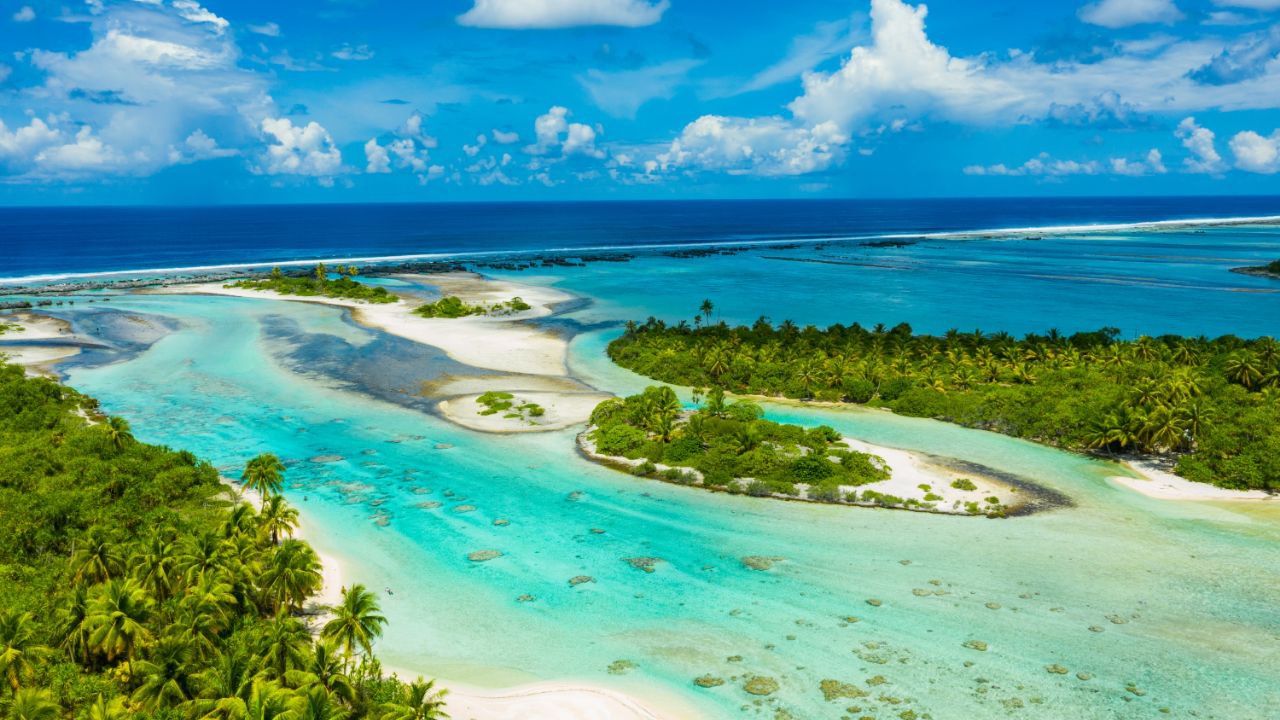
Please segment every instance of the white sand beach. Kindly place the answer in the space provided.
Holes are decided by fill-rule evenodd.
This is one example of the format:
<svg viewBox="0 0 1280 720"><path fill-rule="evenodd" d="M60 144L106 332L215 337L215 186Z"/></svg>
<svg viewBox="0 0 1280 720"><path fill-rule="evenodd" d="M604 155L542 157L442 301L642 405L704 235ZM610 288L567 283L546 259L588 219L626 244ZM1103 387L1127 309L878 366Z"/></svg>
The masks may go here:
<svg viewBox="0 0 1280 720"><path fill-rule="evenodd" d="M1227 501L1280 502L1280 494L1269 494L1261 490L1240 490L1225 488L1185 479L1161 468L1157 463L1149 460L1128 460L1124 464L1142 477L1134 477L1117 475L1108 478L1115 483L1153 498L1169 500L1196 501Z"/></svg>
<svg viewBox="0 0 1280 720"><path fill-rule="evenodd" d="M928 501L935 503L937 511L963 513L966 502L977 502L981 508L987 505L986 498L995 497L1006 507L1018 505L1020 499L1016 489L1004 482L972 472L948 468L920 453L872 444L845 436L842 440L853 450L881 457L892 471L889 480L861 485L856 488L860 493L866 490L925 501L925 495L931 493L943 499ZM951 483L960 478L968 479L975 486L975 490L964 490L952 487ZM923 490L920 485L929 485L930 491Z"/></svg>
<svg viewBox="0 0 1280 720"><path fill-rule="evenodd" d="M18 326L0 336L0 340L17 340L26 343L47 340L70 340L76 338L69 323L60 319L28 312L0 314L0 322ZM80 354L80 348L72 345L56 345L25 344L21 345L0 345L0 360L24 367L29 375L55 375L52 366L62 360Z"/></svg>
<svg viewBox="0 0 1280 720"><path fill-rule="evenodd" d="M424 302L407 294L395 303L375 304L339 298L291 296L271 292L229 287L220 282L164 286L147 292L178 294L202 294L331 305L349 309L357 322L417 342L439 348L454 360L474 367L509 373L555 376L567 375L567 342L556 334L518 322L550 315L552 304L570 299L569 295L553 289L500 281L490 281L468 273L441 275L406 275L401 277L428 283L469 303L491 303L520 297L532 306L530 310L507 316L471 316L459 318L424 318L411 312Z"/></svg>

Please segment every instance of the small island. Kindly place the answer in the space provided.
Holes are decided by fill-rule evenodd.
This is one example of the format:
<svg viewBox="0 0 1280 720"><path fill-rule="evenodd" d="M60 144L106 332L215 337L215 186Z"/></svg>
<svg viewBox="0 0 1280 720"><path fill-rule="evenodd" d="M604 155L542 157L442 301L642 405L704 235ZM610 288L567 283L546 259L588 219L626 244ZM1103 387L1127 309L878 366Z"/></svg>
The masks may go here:
<svg viewBox="0 0 1280 720"><path fill-rule="evenodd" d="M224 287L256 291L269 291L284 295L304 297L321 297L352 300L381 304L398 302L399 298L382 287L360 282L353 279L360 273L356 266L337 266L332 272L322 263L318 263L309 274L287 275L276 266L267 277L244 279L229 284Z"/></svg>
<svg viewBox="0 0 1280 720"><path fill-rule="evenodd" d="M928 467L903 451L886 450L902 457L899 477L884 456L871 452L879 449L844 437L826 425L809 428L765 420L760 406L750 400L726 401L723 390L711 390L701 408L686 410L670 387L649 387L641 394L603 401L592 414L590 428L579 436L579 447L588 458L634 475L716 491L810 502L870 506L967 515L1006 516L1017 499L1016 489L985 477L949 477L944 468Z"/></svg>
<svg viewBox="0 0 1280 720"><path fill-rule="evenodd" d="M509 300L490 305L478 304L473 305L465 302L456 296L446 296L436 301L422 305L414 310L415 314L425 318L443 318L452 319L470 316L492 316L499 317L512 315L532 309L532 306L519 297L514 297Z"/></svg>
<svg viewBox="0 0 1280 720"><path fill-rule="evenodd" d="M1230 271L1241 274L1280 280L1280 260L1276 260L1264 265L1233 268Z"/></svg>

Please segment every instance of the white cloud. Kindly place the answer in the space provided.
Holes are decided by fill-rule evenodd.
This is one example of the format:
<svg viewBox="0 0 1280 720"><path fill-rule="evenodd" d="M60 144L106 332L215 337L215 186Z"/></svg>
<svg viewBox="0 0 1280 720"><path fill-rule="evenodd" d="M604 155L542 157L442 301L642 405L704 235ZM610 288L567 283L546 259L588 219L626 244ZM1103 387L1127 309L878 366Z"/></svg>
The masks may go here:
<svg viewBox="0 0 1280 720"><path fill-rule="evenodd" d="M1109 28L1117 28L1135 25L1156 23L1171 24L1182 19L1184 15L1171 0L1100 0L1082 7L1079 12L1079 16L1084 22Z"/></svg>
<svg viewBox="0 0 1280 720"><path fill-rule="evenodd" d="M12 21L22 23L33 21L36 17L36 14L34 10L31 6L27 5L22 7L12 15Z"/></svg>
<svg viewBox="0 0 1280 720"><path fill-rule="evenodd" d="M689 170L713 170L736 174L755 174L769 176L798 175L827 169L843 159L843 147L849 140L832 122L824 123L812 128L799 127L783 118L771 117L750 119L705 115L685 127L679 138L675 139L665 151L657 154L648 166L650 171Z"/></svg>
<svg viewBox="0 0 1280 720"><path fill-rule="evenodd" d="M247 29L252 33L270 37L278 37L281 33L281 28L276 22L267 22L262 24L251 24L247 25Z"/></svg>
<svg viewBox="0 0 1280 720"><path fill-rule="evenodd" d="M270 175L298 175L330 179L342 172L342 157L326 129L314 120L303 126L295 126L289 118L267 118L262 121L261 128L268 142L265 152L261 156L257 171Z"/></svg>
<svg viewBox="0 0 1280 720"><path fill-rule="evenodd" d="M514 29L548 29L580 26L605 25L640 27L657 23L669 6L668 0L651 3L646 0L475 0L474 6L456 19L459 24L472 27Z"/></svg>
<svg viewBox="0 0 1280 720"><path fill-rule="evenodd" d="M463 152L469 157L475 157L487 143L487 136L481 134L476 136L475 145L463 145Z"/></svg>
<svg viewBox="0 0 1280 720"><path fill-rule="evenodd" d="M193 0L173 0L172 5L183 19L195 23L206 23L214 27L219 34L229 26L228 21L206 9Z"/></svg>
<svg viewBox="0 0 1280 720"><path fill-rule="evenodd" d="M1075 160L1054 158L1045 151L1019 165L1010 167L1003 163L988 166L970 165L963 169L964 174L973 176L1038 177L1052 180L1069 176L1082 175L1089 176L1111 174L1133 177L1167 172L1160 151L1153 148L1140 160L1131 160L1121 157L1112 157L1103 162L1096 160Z"/></svg>
<svg viewBox="0 0 1280 720"><path fill-rule="evenodd" d="M1112 173L1129 176L1141 176L1151 174L1167 174L1167 168L1163 162L1163 156L1158 149L1152 148L1147 154L1143 161L1134 162L1124 158L1111 158L1109 162Z"/></svg>
<svg viewBox="0 0 1280 720"><path fill-rule="evenodd" d="M10 131L2 120L0 120L0 159L21 160L31 157L41 148L57 143L62 137L62 133L41 118L32 118L26 126Z"/></svg>
<svg viewBox="0 0 1280 720"><path fill-rule="evenodd" d="M166 4L138 2L93 6L85 20L91 43L79 51L57 52L35 49L23 55L40 74L39 84L16 89L6 108L31 108L47 127L60 134L58 145L32 150L24 157L7 157L7 174L18 180L75 180L103 174L148 175L176 163L226 156L229 148L209 147L201 138L212 140L206 129L235 143L257 143L261 119L271 115L273 105L262 76L239 67L240 52L224 20L191 1Z"/></svg>
<svg viewBox="0 0 1280 720"><path fill-rule="evenodd" d="M1184 147L1190 152L1191 156L1184 159L1184 165L1188 172L1197 173L1219 173L1225 169L1225 165L1215 147L1215 135L1213 131L1198 125L1193 117L1186 117L1180 122L1175 131L1175 135L1181 140Z"/></svg>
<svg viewBox="0 0 1280 720"><path fill-rule="evenodd" d="M519 133L512 131L508 132L494 128L491 133L494 139L494 141L500 144L513 144L519 141Z"/></svg>
<svg viewBox="0 0 1280 720"><path fill-rule="evenodd" d="M378 144L377 138L370 138L364 146L364 150L367 162L366 171L368 174L391 173L390 158L386 149Z"/></svg>
<svg viewBox="0 0 1280 720"><path fill-rule="evenodd" d="M536 142L525 147L525 153L538 156L559 154L563 157L579 155L600 159L606 154L594 145L598 130L584 124L568 122L569 110L562 106L552 106L547 112L535 119L535 130Z"/></svg>
<svg viewBox="0 0 1280 720"><path fill-rule="evenodd" d="M1280 171L1280 130L1276 130L1269 136L1263 136L1253 131L1238 132L1231 140L1229 146L1235 158L1236 168L1250 172L1264 174L1273 174Z"/></svg>
<svg viewBox="0 0 1280 720"><path fill-rule="evenodd" d="M370 49L368 45L362 44L357 46L353 46L345 43L342 47L332 52L333 57L341 60L352 61L362 61L374 58L374 52Z"/></svg>

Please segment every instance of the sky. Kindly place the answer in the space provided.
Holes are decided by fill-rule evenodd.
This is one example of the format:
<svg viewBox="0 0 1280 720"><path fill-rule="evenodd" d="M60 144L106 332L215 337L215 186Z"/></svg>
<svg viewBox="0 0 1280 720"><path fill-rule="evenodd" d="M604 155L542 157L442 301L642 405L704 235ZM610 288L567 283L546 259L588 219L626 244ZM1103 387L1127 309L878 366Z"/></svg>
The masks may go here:
<svg viewBox="0 0 1280 720"><path fill-rule="evenodd" d="M1280 194L1280 0L935 0L926 4L907 0L316 0L301 2L213 0L0 0L0 205L141 204L720 198Z"/></svg>

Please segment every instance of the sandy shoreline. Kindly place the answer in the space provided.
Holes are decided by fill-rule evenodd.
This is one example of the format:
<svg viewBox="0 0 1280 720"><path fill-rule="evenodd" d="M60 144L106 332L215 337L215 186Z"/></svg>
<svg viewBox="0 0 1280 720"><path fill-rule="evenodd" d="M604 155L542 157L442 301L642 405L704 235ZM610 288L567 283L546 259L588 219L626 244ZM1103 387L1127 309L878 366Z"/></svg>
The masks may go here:
<svg viewBox="0 0 1280 720"><path fill-rule="evenodd" d="M678 704L674 699L668 700L660 710L651 700L643 701L614 689L589 684L563 681L545 681L504 688L488 689L437 677L435 686L449 690L445 709L454 720L673 720L696 717L695 713L686 709L675 709ZM309 628L315 635L331 615L326 609L341 603L343 590L353 579L350 565L344 558L315 550L322 565L322 586L304 606ZM262 496L232 479L223 477L232 497L259 507ZM419 677L432 678L432 673L384 665L384 671L408 682ZM292 536L307 541L306 523L301 521ZM370 592L381 597L381 588L368 587Z"/></svg>
<svg viewBox="0 0 1280 720"><path fill-rule="evenodd" d="M1158 463L1148 460L1127 460L1122 464L1142 477L1136 477L1113 475L1108 479L1124 487L1154 498L1165 500L1196 501L1236 501L1259 502L1280 502L1280 494L1269 494L1261 490L1240 490L1225 488L1185 479L1159 467Z"/></svg>
<svg viewBox="0 0 1280 720"><path fill-rule="evenodd" d="M456 295L469 303L492 303L518 296L534 307L526 312L500 317L474 316L449 319L420 317L412 312L422 301L404 297L394 303L376 304L338 298L291 296L270 292L227 287L222 283L175 285L151 289L146 292L165 294L200 294L330 305L349 309L357 322L420 343L439 348L455 361L475 367L509 373L554 376L567 376L567 342L558 335L518 322L550 315L553 304L570 299L569 295L554 289L483 279L473 275L458 273L446 275L406 275L401 277L437 286L446 294Z"/></svg>
<svg viewBox="0 0 1280 720"><path fill-rule="evenodd" d="M514 391L512 401L514 407L527 402L537 404L545 410L545 414L539 417L506 417L507 413L498 412L487 415L479 414L487 408L477 402L478 394L470 394L444 400L437 404L437 409L448 419L461 426L478 431L496 433L514 433L548 431L562 429L586 423L597 404L614 396L605 393L591 392L570 393L566 392Z"/></svg>
<svg viewBox="0 0 1280 720"><path fill-rule="evenodd" d="M52 367L58 362L79 354L82 350L74 344L64 344L79 339L72 331L70 323L56 318L30 312L0 313L0 322L15 324L19 328L0 335L0 360L24 367L28 375L57 376ZM56 344L40 344L41 341L56 341ZM19 341L18 345L4 344L9 341Z"/></svg>

